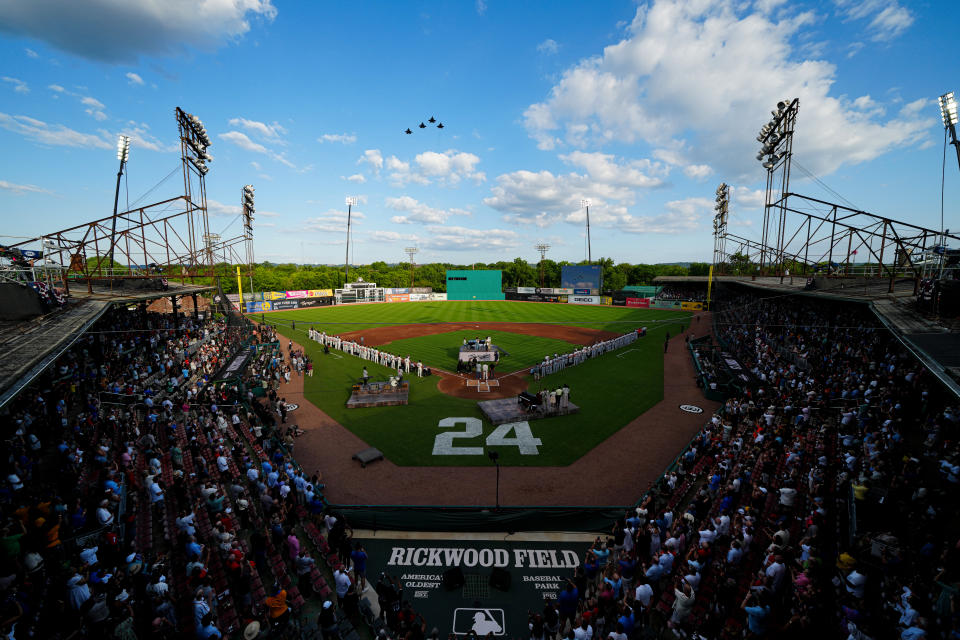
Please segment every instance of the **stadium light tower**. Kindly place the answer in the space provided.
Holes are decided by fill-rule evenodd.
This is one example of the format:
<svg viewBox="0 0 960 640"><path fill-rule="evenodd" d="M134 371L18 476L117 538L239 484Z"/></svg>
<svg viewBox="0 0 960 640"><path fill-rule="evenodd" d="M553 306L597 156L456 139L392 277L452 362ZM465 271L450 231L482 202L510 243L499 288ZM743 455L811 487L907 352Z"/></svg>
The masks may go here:
<svg viewBox="0 0 960 640"><path fill-rule="evenodd" d="M415 271L415 256L420 250L416 247L407 247L404 251L408 256L410 261L411 267L411 283L410 285L411 289L414 285Z"/></svg>
<svg viewBox="0 0 960 640"><path fill-rule="evenodd" d="M582 199L580 202L581 208L584 208L586 211L586 227L588 251L588 263L592 264L591 242L590 239L590 228L589 213L590 199Z"/></svg>
<svg viewBox="0 0 960 640"><path fill-rule="evenodd" d="M540 267L540 287L543 288L544 284L544 267L543 263L545 259L545 254L550 248L550 244L546 243L537 243L534 248L539 252L541 256Z"/></svg>
<svg viewBox="0 0 960 640"><path fill-rule="evenodd" d="M346 245L345 274L344 287L349 280L349 257L351 233L351 226L352 206L355 206L357 202L357 197L349 196L345 198L345 203L348 207L347 234Z"/></svg>
<svg viewBox="0 0 960 640"><path fill-rule="evenodd" d="M115 238L119 191L121 178L122 177L125 165L129 158L130 136L121 135L118 137L117 150L117 158L120 162L119 168L117 176L111 233L109 258L110 262L109 267L112 272L115 252Z"/></svg>
<svg viewBox="0 0 960 640"><path fill-rule="evenodd" d="M957 138L956 129L958 122L958 105L953 91L951 91L939 97L938 101L940 106L941 116L946 130L949 134L951 139L950 143L955 147L959 165L960 163L960 143Z"/></svg>

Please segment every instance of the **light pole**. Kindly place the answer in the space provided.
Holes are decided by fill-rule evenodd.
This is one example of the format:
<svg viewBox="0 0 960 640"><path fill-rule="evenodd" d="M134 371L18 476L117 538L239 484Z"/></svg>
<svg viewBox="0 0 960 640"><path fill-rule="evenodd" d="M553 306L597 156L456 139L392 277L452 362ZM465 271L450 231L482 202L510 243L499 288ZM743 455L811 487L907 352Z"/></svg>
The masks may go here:
<svg viewBox="0 0 960 640"><path fill-rule="evenodd" d="M590 237L590 226L589 213L590 199L582 199L580 202L582 208L586 209L586 229L588 249L588 263L592 264L591 242Z"/></svg>
<svg viewBox="0 0 960 640"><path fill-rule="evenodd" d="M253 223L255 210L254 201L254 194L255 188L250 184L243 186L241 195L243 216L243 225L246 248L246 256L249 272L248 271L251 295L253 291L252 277L254 260L253 255ZM241 299L241 306L243 302Z"/></svg>
<svg viewBox="0 0 960 640"><path fill-rule="evenodd" d="M550 245L547 243L537 243L534 248L539 251L541 256L540 267L540 287L543 288L544 284L544 270L543 263L545 259L545 253L550 249Z"/></svg>
<svg viewBox="0 0 960 640"><path fill-rule="evenodd" d="M130 140L130 136L120 135L118 139L117 148L117 158L120 162L119 168L117 176L111 233L110 250L109 257L110 261L109 268L113 270L115 246L115 238L117 215L119 191L121 178L123 174L124 168L129 156Z"/></svg>
<svg viewBox="0 0 960 640"><path fill-rule="evenodd" d="M415 279L415 256L420 250L416 247L407 247L404 251L408 256L410 260L411 268L411 283L410 285L411 289L414 285Z"/></svg>
<svg viewBox="0 0 960 640"><path fill-rule="evenodd" d="M955 147L959 165L960 163L960 143L957 138L956 127L958 120L958 107L954 92L951 91L939 97L938 101L942 119L945 129L945 143L947 134L951 137L950 143ZM943 251L940 255L940 270L938 278L942 278L945 257L944 226L944 195L946 152L944 148L944 161L942 171L941 194L941 236L940 240Z"/></svg>
<svg viewBox="0 0 960 640"><path fill-rule="evenodd" d="M492 451L488 451L488 456L494 463L496 467L496 511L499 511L500 507L499 496L499 479L500 475L499 456L499 452L491 450Z"/></svg>
<svg viewBox="0 0 960 640"><path fill-rule="evenodd" d="M958 160L958 164L960 164L960 142L958 142L956 131L956 126L958 122L958 105L955 97L954 92L948 92L938 98L942 118L945 128L949 132L951 139L950 143L955 147Z"/></svg>
<svg viewBox="0 0 960 640"><path fill-rule="evenodd" d="M347 233L345 265L345 274L344 287L347 283L349 278L349 258L350 242L351 224L352 206L356 205L357 201L356 197L349 196L344 200L348 208Z"/></svg>

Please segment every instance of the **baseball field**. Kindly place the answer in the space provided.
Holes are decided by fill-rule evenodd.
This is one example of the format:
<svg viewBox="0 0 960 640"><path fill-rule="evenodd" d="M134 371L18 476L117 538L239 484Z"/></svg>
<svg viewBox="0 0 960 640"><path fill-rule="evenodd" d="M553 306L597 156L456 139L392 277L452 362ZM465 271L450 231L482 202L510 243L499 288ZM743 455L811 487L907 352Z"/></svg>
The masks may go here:
<svg viewBox="0 0 960 640"><path fill-rule="evenodd" d="M675 334L690 321L690 312L501 301L451 301L378 304L318 308L251 315L277 327L281 334L302 345L315 364L314 376L305 379L305 398L370 445L379 448L389 460L400 466L468 466L489 464L486 452L498 450L501 464L520 466L567 466L663 398L663 343L666 332ZM569 385L571 401L580 407L580 413L496 426L485 420L476 403L492 396L467 389L465 379L454 374L457 351L464 338L488 337L504 351L496 375L512 397L518 389L532 391ZM420 360L436 374L425 378L410 377L409 405L347 410L346 402L365 365L373 380L386 380L393 372L374 363L334 350L324 355L322 346L306 337L309 328L364 343L395 354ZM566 352L640 328L647 327L648 336L625 347L535 381L528 369L547 355Z"/></svg>

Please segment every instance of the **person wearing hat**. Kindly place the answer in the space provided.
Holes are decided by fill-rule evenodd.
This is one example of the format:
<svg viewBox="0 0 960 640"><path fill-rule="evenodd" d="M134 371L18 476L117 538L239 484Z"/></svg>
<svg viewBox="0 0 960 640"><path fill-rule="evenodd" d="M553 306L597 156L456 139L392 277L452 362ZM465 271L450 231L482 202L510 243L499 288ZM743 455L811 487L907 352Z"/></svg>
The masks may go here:
<svg viewBox="0 0 960 640"><path fill-rule="evenodd" d="M336 611L333 607L333 603L329 600L325 600L319 614L317 614L317 625L320 629L320 633L323 637L323 640L337 640L340 636L340 630L337 621L337 615Z"/></svg>
<svg viewBox="0 0 960 640"><path fill-rule="evenodd" d="M253 620L243 628L243 640L255 640L261 637L261 626L258 620Z"/></svg>

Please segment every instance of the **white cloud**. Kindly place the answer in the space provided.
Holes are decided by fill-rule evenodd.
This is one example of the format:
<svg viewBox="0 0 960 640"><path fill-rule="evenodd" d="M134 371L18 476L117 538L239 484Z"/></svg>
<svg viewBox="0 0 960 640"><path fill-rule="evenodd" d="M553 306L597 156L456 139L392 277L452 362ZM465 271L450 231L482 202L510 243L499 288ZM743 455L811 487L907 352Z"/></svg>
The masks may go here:
<svg viewBox="0 0 960 640"><path fill-rule="evenodd" d="M265 139L272 143L280 142L282 136L287 133L286 129L276 122L269 124L262 122L250 120L243 118L233 118L228 121L229 126L242 128L253 134Z"/></svg>
<svg viewBox="0 0 960 640"><path fill-rule="evenodd" d="M640 187L647 188L660 186L664 182L658 177L653 177L647 174L654 173L664 175L665 171L662 166L644 159L629 161L617 162L615 156L609 154L575 151L568 154L559 156L564 162L585 169L590 178L601 183L631 187Z"/></svg>
<svg viewBox="0 0 960 640"><path fill-rule="evenodd" d="M255 161L251 161L250 164L256 171L260 171L261 167L259 163Z"/></svg>
<svg viewBox="0 0 960 640"><path fill-rule="evenodd" d="M251 17L271 21L278 12L269 0L165 0L161 2L118 2L114 0L35 0L30 2L0 2L0 30L10 34L42 40L62 50L84 57L111 63L134 61L139 55L157 56L178 55L190 49L212 50L224 44L234 42L249 31ZM103 25L110 25L109 37L105 37Z"/></svg>
<svg viewBox="0 0 960 640"><path fill-rule="evenodd" d="M57 93L61 93L65 92L65 88L59 85L55 84L50 84L52 85L48 85L48 88L53 91Z"/></svg>
<svg viewBox="0 0 960 640"><path fill-rule="evenodd" d="M362 156L358 159L357 164L368 164L378 175L383 166L383 157L379 149L367 149Z"/></svg>
<svg viewBox="0 0 960 640"><path fill-rule="evenodd" d="M730 186L730 196L732 203L736 206L733 208L748 209L754 209L763 207L765 203L765 191L758 189L753 191L747 187L742 187Z"/></svg>
<svg viewBox="0 0 960 640"><path fill-rule="evenodd" d="M405 195L400 197L389 197L384 201L387 207L396 211L404 212L408 215L393 216L390 221L399 224L410 224L415 222L424 223L445 223L449 217L456 212L433 208L409 196Z"/></svg>
<svg viewBox="0 0 960 640"><path fill-rule="evenodd" d="M478 15L484 15L487 9L487 4L486 0L475 0L475 8Z"/></svg>
<svg viewBox="0 0 960 640"><path fill-rule="evenodd" d="M37 186L28 184L18 184L9 182L4 180L0 180L0 189L10 191L15 195L22 195L26 193L51 194L52 192Z"/></svg>
<svg viewBox="0 0 960 640"><path fill-rule="evenodd" d="M4 76L0 80L12 84L14 92L19 93L26 94L30 92L29 88L26 82L16 78Z"/></svg>
<svg viewBox="0 0 960 640"><path fill-rule="evenodd" d="M628 187L597 183L587 176L574 173L557 175L545 170L537 172L520 170L498 176L497 183L491 190L492 195L484 199L483 203L502 213L505 221L516 224L532 224L542 228L550 225L579 210L581 200L588 199L601 206L609 201L620 202L633 202L634 190Z"/></svg>
<svg viewBox="0 0 960 640"><path fill-rule="evenodd" d="M133 72L129 72L125 74L126 79L127 77L129 85L141 86L145 83L139 74Z"/></svg>
<svg viewBox="0 0 960 640"><path fill-rule="evenodd" d="M538 52L549 54L554 54L558 53L559 49L559 44L555 40L551 39L547 39L542 42L538 44L536 48Z"/></svg>
<svg viewBox="0 0 960 640"><path fill-rule="evenodd" d="M254 142L244 133L237 131L230 131L219 135L220 138L248 151L263 153L268 153L268 149L264 145Z"/></svg>
<svg viewBox="0 0 960 640"><path fill-rule="evenodd" d="M316 140L322 144L325 142L339 142L346 145L356 142L356 135L343 133L344 134L323 134Z"/></svg>
<svg viewBox="0 0 960 640"><path fill-rule="evenodd" d="M63 125L49 125L42 121L22 115L12 116L5 113L0 113L0 127L23 136L35 142L46 145L91 148L113 149L114 141L100 136L78 132Z"/></svg>
<svg viewBox="0 0 960 640"><path fill-rule="evenodd" d="M386 242L397 242L401 241L410 242L415 242L419 240L419 237L415 234L406 234L394 231L386 231L378 230L367 233L367 237L372 240Z"/></svg>
<svg viewBox="0 0 960 640"><path fill-rule="evenodd" d="M420 248L442 251L451 251L513 249L519 246L526 239L515 231L506 229L475 229L455 226L437 225L432 225L427 227L428 234L420 241Z"/></svg>
<svg viewBox="0 0 960 640"><path fill-rule="evenodd" d="M353 174L345 178L348 181L359 184L362 184L366 182L366 178L361 174Z"/></svg>
<svg viewBox="0 0 960 640"><path fill-rule="evenodd" d="M689 165L684 168L684 174L693 179L699 180L703 180L713 174L713 170L709 165L703 164L697 165Z"/></svg>
<svg viewBox="0 0 960 640"><path fill-rule="evenodd" d="M347 211L331 210L317 217L308 218L296 231L300 231L332 233L341 233L346 234L347 220ZM351 225L361 224L362 220L366 218L365 214L354 209L351 213Z"/></svg>
<svg viewBox="0 0 960 640"><path fill-rule="evenodd" d="M480 158L474 154L451 149L444 152L427 151L416 155L412 163L401 160L395 156L390 156L386 161L387 169L391 172L389 177L392 184L400 186L412 183L427 185L434 182L453 186L466 179L479 184L486 180L486 173L477 170L476 165L480 162Z"/></svg>
<svg viewBox="0 0 960 640"><path fill-rule="evenodd" d="M619 232L635 234L645 233L672 234L691 232L700 229L705 221L712 220L714 201L706 198L693 197L681 200L667 202L664 207L665 211L655 215L632 215L623 206L598 207L591 205L591 225L613 228ZM582 227L585 220L585 211L579 210L566 216L565 221Z"/></svg>
<svg viewBox="0 0 960 640"><path fill-rule="evenodd" d="M754 138L778 100L788 97L800 97L800 118L794 144L795 156L817 175L826 175L842 165L868 161L890 150L923 142L935 119L902 114L885 120L861 113L844 97L831 95L836 69L826 61L800 58L791 44L813 34L815 15L786 6L768 15L731 0L661 0L638 9L624 39L565 71L544 101L529 106L524 115L527 131L543 150L553 148L566 139L574 144L647 143L664 150L681 142L689 166L706 165L727 176L757 176ZM705 86L713 88L706 99L702 91Z"/></svg>
<svg viewBox="0 0 960 640"><path fill-rule="evenodd" d="M39 54L35 51L29 48L25 48L25 52L28 57L34 59L38 58Z"/></svg>
<svg viewBox="0 0 960 640"><path fill-rule="evenodd" d="M903 7L895 0L835 0L837 7L850 20L869 20L867 30L872 40L880 42L889 41L899 36L912 25L915 19L912 13L908 9Z"/></svg>
<svg viewBox="0 0 960 640"><path fill-rule="evenodd" d="M213 199L209 198L207 200L207 213L211 216L237 216L242 213L242 209L240 205L231 205L225 204Z"/></svg>
<svg viewBox="0 0 960 640"><path fill-rule="evenodd" d="M149 132L149 125L131 120L121 132L122 133L131 137L132 145L134 149L144 148L150 150L160 152L179 152L180 148L179 143L172 143L166 144ZM100 132L106 139L115 139L115 135L105 130L100 130Z"/></svg>
<svg viewBox="0 0 960 640"><path fill-rule="evenodd" d="M101 101L89 96L81 97L81 103L86 107L85 112L96 120L101 121L105 120L107 117L104 112L105 106Z"/></svg>

